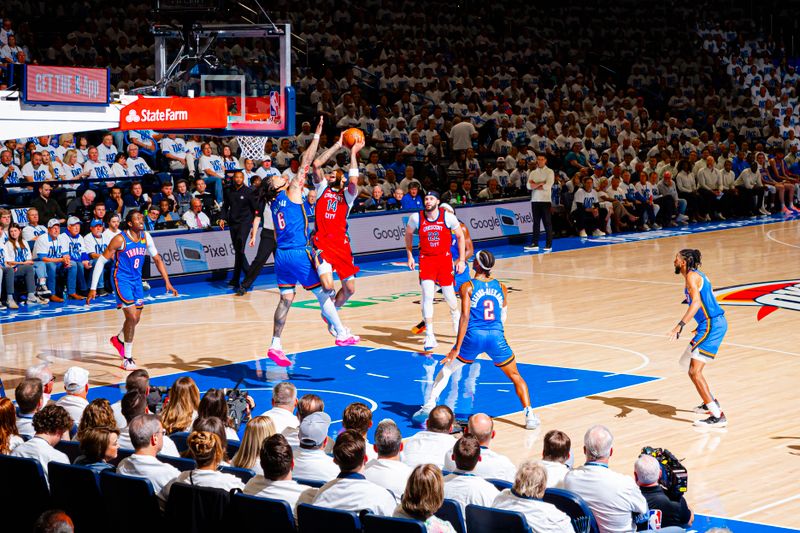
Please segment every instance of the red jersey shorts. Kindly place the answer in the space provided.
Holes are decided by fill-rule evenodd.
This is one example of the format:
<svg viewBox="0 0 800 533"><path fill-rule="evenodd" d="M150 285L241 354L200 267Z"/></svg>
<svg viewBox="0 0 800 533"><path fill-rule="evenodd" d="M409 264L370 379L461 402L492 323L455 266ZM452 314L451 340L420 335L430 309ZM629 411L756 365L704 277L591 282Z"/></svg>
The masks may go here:
<svg viewBox="0 0 800 533"><path fill-rule="evenodd" d="M339 277L343 281L355 276L360 271L359 267L355 265L349 241L346 237L342 238L324 238L320 236L316 236L314 242L315 246L320 252L320 257L329 264Z"/></svg>
<svg viewBox="0 0 800 533"><path fill-rule="evenodd" d="M454 282L453 265L451 253L439 255L421 255L419 259L420 271L419 280L432 280L440 286L452 286Z"/></svg>

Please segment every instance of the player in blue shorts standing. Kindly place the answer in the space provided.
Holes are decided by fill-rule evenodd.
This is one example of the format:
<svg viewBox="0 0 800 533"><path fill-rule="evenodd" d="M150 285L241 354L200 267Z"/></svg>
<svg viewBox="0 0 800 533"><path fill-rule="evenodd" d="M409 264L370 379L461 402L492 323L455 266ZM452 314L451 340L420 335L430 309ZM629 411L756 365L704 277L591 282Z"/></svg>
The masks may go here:
<svg viewBox="0 0 800 533"><path fill-rule="evenodd" d="M142 269L147 253L151 256L165 283L166 290L177 297L178 293L171 284L163 261L157 250L150 234L144 231L144 215L134 209L125 216L127 229L112 238L105 251L97 258L92 274L91 286L86 300L87 306L96 296L96 290L103 273L105 263L114 258L113 275L118 308L122 308L125 318L121 331L109 340L123 360L121 368L128 371L136 369L133 357L133 341L136 326L140 319L144 303L144 293L142 275ZM122 334L124 341L119 340Z"/></svg>
<svg viewBox="0 0 800 533"><path fill-rule="evenodd" d="M512 382L523 407L526 421L526 429L534 430L541 424L531 405L529 391L526 383L518 371L514 355L505 338L503 324L507 314L507 291L504 285L491 277L491 270L496 262L492 252L481 250L476 254L473 262L474 278L462 285L460 291L462 308L456 345L442 361L443 367L436 376L428 398L423 406L412 416L415 422L424 421L435 406L439 396L446 387L451 375L464 366L472 364L479 354L485 353L491 358L495 365L501 369Z"/></svg>
<svg viewBox="0 0 800 533"><path fill-rule="evenodd" d="M346 346L356 344L361 340L342 325L334 303L328 291L323 290L317 270L330 272L329 266L320 259L312 247L307 215L302 194L311 163L316 153L323 122L321 117L311 144L304 152L300 167L295 177L289 180L282 176L273 176L271 180L264 178L260 192L259 204L266 202L270 205L276 236L275 271L280 294L280 299L274 315L273 339L267 355L277 364L284 367L292 365L282 349L281 336L289 310L294 299L296 287L298 283L315 295L319 302L322 315L336 332L336 346Z"/></svg>
<svg viewBox="0 0 800 533"><path fill-rule="evenodd" d="M701 263L701 252L695 249L684 249L677 254L674 261L675 273L685 276L685 287L686 303L690 304L682 318L670 333L670 339L677 340L686 324L692 317L697 321L697 328L693 337L680 359L680 365L689 368L689 376L704 403L694 409L694 413L711 415L707 418L695 421L694 425L704 427L727 427L727 420L718 401L712 394L703 374L703 370L706 364L714 361L728 327L724 311L715 298L711 284L705 274L699 270Z"/></svg>

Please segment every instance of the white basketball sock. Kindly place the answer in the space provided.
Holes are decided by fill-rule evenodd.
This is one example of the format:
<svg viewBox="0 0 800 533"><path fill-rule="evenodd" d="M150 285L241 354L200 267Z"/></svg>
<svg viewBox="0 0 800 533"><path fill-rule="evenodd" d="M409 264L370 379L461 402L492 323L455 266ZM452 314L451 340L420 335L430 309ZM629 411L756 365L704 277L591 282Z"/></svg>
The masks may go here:
<svg viewBox="0 0 800 533"><path fill-rule="evenodd" d="M343 325L340 319L335 305L328 292L319 288L312 290L312 291L319 301L321 312L323 316L334 328L339 338L347 334L346 329Z"/></svg>
<svg viewBox="0 0 800 533"><path fill-rule="evenodd" d="M458 301L456 297L454 286L442 286L442 294L445 300L451 311L455 311L458 310Z"/></svg>
<svg viewBox="0 0 800 533"><path fill-rule="evenodd" d="M452 374L465 365L461 360L455 359L443 366L436 376L433 385L430 390L429 396L423 407L427 409L433 409L436 405L438 398L446 387Z"/></svg>

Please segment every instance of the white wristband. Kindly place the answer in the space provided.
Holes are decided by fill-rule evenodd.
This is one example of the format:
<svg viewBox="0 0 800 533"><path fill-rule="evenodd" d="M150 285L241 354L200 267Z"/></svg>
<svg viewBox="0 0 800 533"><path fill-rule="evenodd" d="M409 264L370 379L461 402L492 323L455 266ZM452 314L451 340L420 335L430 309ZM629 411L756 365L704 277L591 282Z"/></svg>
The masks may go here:
<svg viewBox="0 0 800 533"><path fill-rule="evenodd" d="M319 140L320 138L320 134L315 133L313 137L314 140Z"/></svg>
<svg viewBox="0 0 800 533"><path fill-rule="evenodd" d="M350 168L348 172L348 176L352 178L353 177L359 177L360 173L358 169L354 169Z"/></svg>

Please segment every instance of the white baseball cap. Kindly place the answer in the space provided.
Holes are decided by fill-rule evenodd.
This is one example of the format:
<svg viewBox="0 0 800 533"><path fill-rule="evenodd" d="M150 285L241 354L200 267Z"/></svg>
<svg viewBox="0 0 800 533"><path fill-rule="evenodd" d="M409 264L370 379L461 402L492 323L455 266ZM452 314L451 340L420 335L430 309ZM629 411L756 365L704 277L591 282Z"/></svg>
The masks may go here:
<svg viewBox="0 0 800 533"><path fill-rule="evenodd" d="M82 367L75 366L68 368L64 376L64 382L65 390L72 393L84 390L89 381L89 372Z"/></svg>
<svg viewBox="0 0 800 533"><path fill-rule="evenodd" d="M82 222L81 221L78 217L72 216L70 216L67 221L67 225L69 226L70 225L79 224Z"/></svg>

